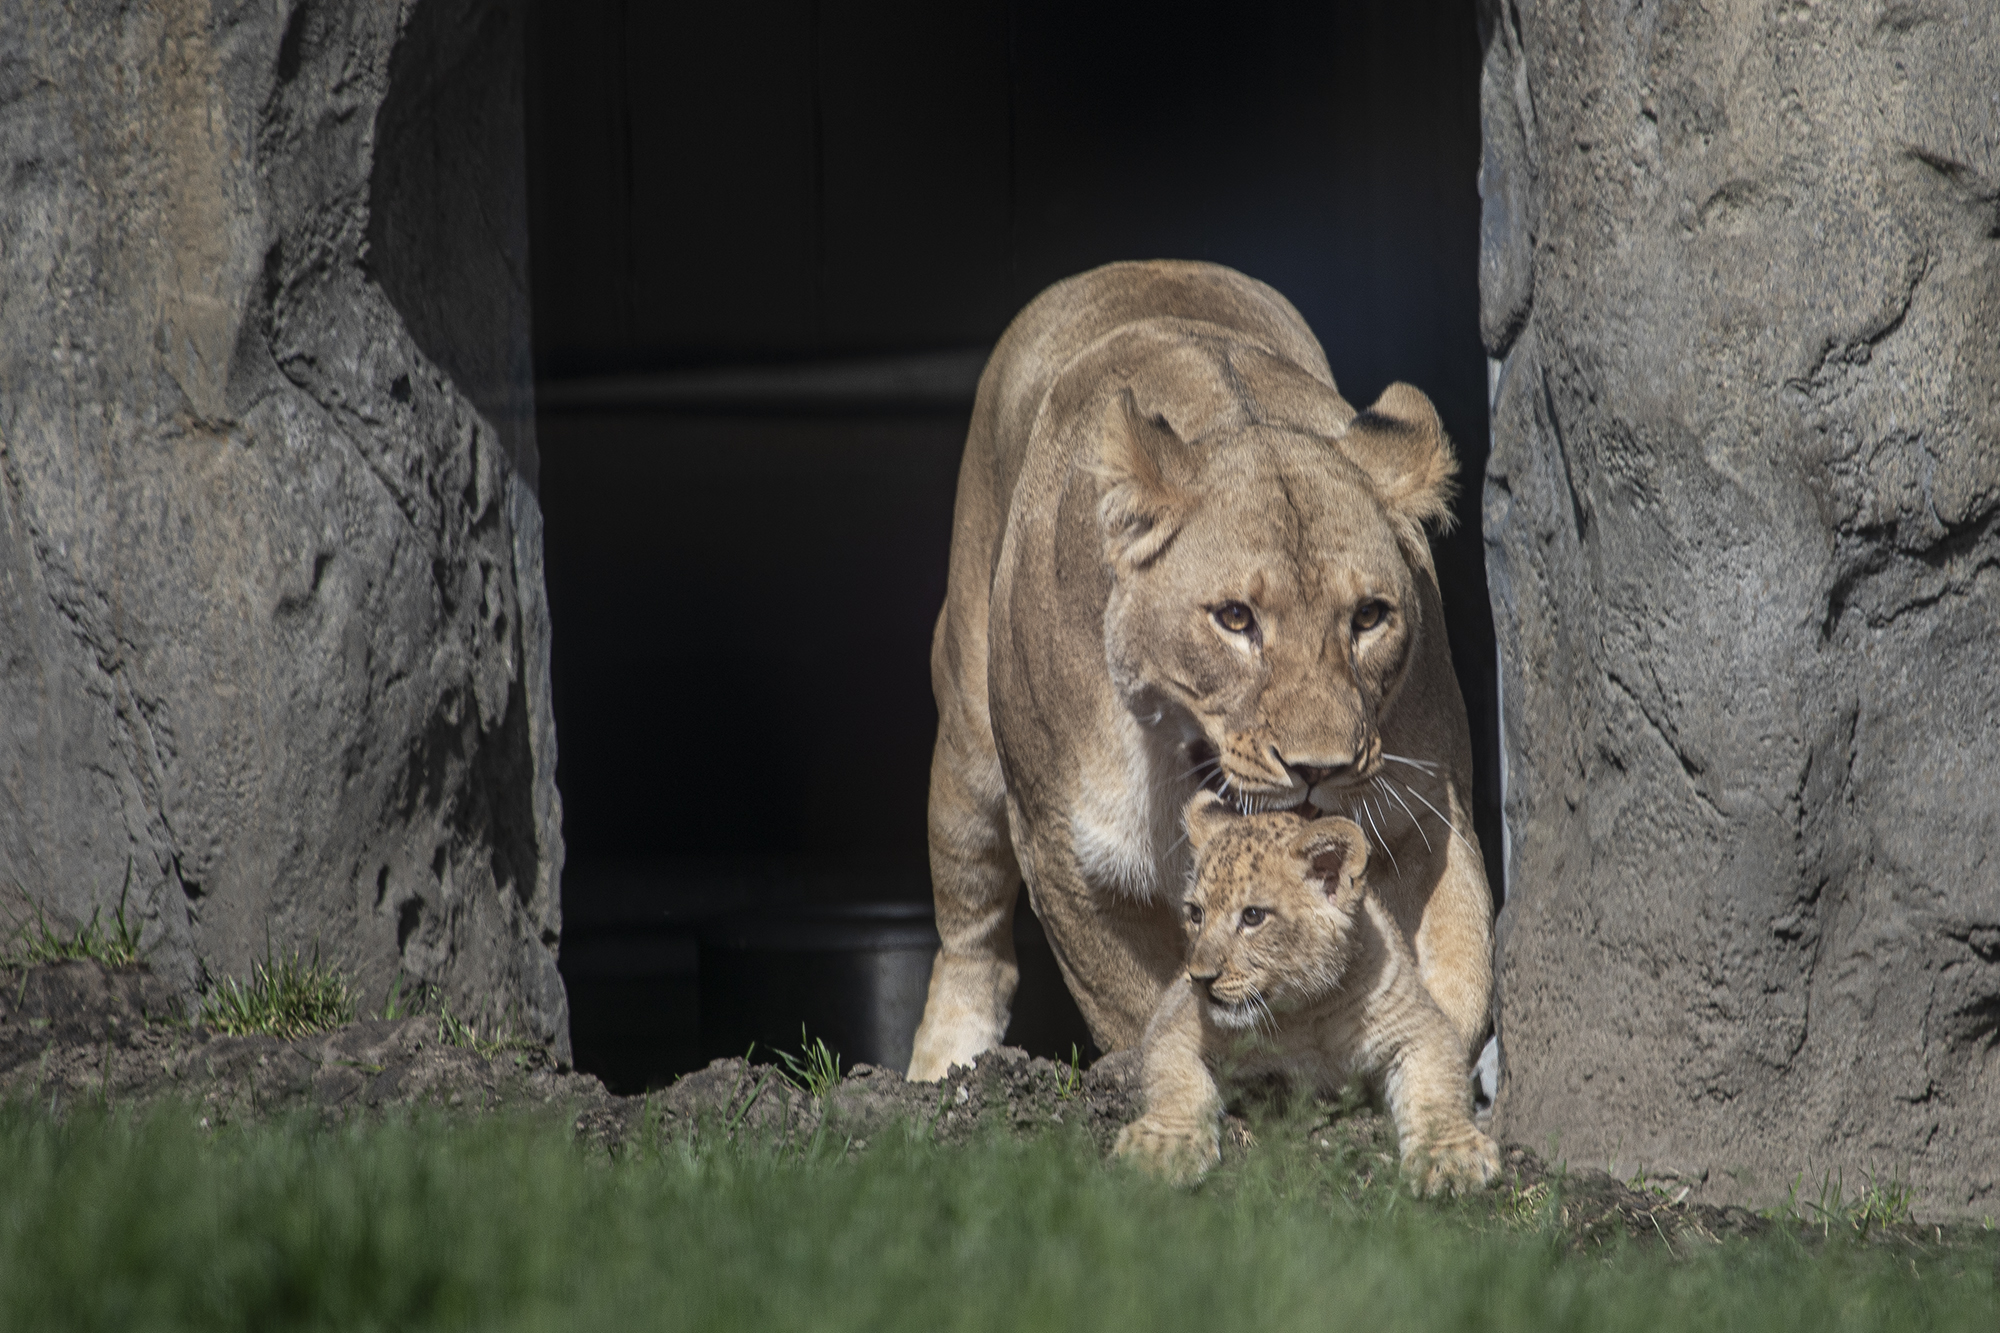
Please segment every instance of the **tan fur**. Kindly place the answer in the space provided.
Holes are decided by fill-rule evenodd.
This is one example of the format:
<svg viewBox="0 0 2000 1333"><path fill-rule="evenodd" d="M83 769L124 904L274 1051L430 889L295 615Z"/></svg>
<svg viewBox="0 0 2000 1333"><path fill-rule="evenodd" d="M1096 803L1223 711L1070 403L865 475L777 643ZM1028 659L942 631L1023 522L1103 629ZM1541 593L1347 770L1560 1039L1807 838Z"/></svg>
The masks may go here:
<svg viewBox="0 0 2000 1333"><path fill-rule="evenodd" d="M1141 1051L1146 1113L1120 1133L1115 1152L1179 1179L1198 1177L1218 1158L1220 1097L1212 1069L1245 1079L1280 1074L1325 1093L1336 1093L1353 1077L1377 1081L1396 1124L1404 1167L1418 1193L1484 1187L1499 1169L1498 1148L1470 1119L1470 1072L1461 1042L1420 981L1403 935L1366 882L1367 842L1358 826L1341 818L1306 819L1291 813L1240 816L1204 792L1189 811L1189 833L1198 850L1195 878L1186 898L1190 947L1186 973L1168 989L1147 1030Z"/></svg>
<svg viewBox="0 0 2000 1333"><path fill-rule="evenodd" d="M1022 878L1097 1043L1106 1052L1133 1046L1183 961L1177 897L1187 871L1180 812L1206 775L1246 805L1279 809L1306 801L1358 819L1395 873L1380 878L1382 899L1414 949L1421 975L1469 1050L1487 1027L1491 904L1469 822L1470 759L1464 710L1452 673L1423 524L1443 516L1455 463L1428 399L1396 384L1364 414L1344 402L1304 321L1270 288L1213 264L1113 264L1051 287L1015 319L983 373L960 475L947 598L933 643L933 683L940 716L930 798L931 861L941 940L909 1077L930 1080L1001 1041L1016 980L1010 920ZM1220 629L1216 609L1233 600L1255 611L1255 638ZM1390 608L1374 631L1353 632L1358 607Z"/></svg>

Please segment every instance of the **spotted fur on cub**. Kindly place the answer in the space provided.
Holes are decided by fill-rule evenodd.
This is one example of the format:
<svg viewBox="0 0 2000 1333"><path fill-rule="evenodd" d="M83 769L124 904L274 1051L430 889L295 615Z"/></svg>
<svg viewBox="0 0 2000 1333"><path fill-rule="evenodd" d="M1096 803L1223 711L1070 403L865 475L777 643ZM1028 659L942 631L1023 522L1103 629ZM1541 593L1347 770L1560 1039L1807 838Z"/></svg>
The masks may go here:
<svg viewBox="0 0 2000 1333"><path fill-rule="evenodd" d="M1334 816L1308 820L1293 812L1242 816L1206 791L1189 806L1187 822L1197 866L1184 902L1190 946L1186 970L1167 991L1146 1030L1141 1049L1146 1112L1120 1133L1115 1150L1176 1179L1197 1178L1217 1161L1221 1102L1215 1074L1249 1079L1278 1074L1330 1094L1357 1076L1376 1082L1394 1119L1406 1172L1418 1193L1484 1187L1499 1169L1497 1146L1470 1119L1470 1075L1458 1035L1421 982L1408 943L1366 881L1367 842L1356 824Z"/></svg>

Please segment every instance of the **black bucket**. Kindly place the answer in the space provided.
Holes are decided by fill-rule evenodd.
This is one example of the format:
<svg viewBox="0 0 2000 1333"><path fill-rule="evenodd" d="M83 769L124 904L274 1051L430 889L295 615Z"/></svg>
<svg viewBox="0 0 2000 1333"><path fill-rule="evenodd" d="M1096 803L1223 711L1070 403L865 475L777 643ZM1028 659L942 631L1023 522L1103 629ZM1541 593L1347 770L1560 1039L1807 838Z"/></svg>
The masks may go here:
<svg viewBox="0 0 2000 1333"><path fill-rule="evenodd" d="M702 1046L707 1059L743 1055L754 1041L761 1058L802 1049L801 1026L808 1040L822 1040L849 1065L859 1062L905 1071L927 995L930 972L939 941L929 904L877 902L774 907L731 914L708 922L701 931L699 981ZM1086 1061L1094 1055L1087 1030L1068 995L1039 926L1023 902L1016 914L1015 942L1022 976L1007 1040L1039 1054L1065 1057L1073 1044Z"/></svg>

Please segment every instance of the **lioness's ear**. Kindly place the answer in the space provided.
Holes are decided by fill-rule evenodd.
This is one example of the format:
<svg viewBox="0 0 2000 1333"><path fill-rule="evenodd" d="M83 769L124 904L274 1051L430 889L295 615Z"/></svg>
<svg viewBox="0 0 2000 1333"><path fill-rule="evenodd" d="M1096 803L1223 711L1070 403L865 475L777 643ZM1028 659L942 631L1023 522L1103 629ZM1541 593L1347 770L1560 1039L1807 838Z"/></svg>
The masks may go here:
<svg viewBox="0 0 2000 1333"><path fill-rule="evenodd" d="M1293 852L1307 864L1310 877L1321 880L1326 893L1331 898L1354 883L1365 869L1368 854L1366 841L1358 826L1346 819L1324 817L1311 823L1295 838Z"/></svg>
<svg viewBox="0 0 2000 1333"><path fill-rule="evenodd" d="M1448 529L1458 463L1432 403L1419 389L1401 382L1390 385L1370 408L1356 415L1334 442L1341 451L1367 474L1379 499L1394 514L1414 524L1434 523Z"/></svg>
<svg viewBox="0 0 2000 1333"><path fill-rule="evenodd" d="M1109 557L1120 567L1142 568L1158 556L1172 538L1193 498L1185 484L1194 469L1187 448L1163 417L1149 419L1142 414L1129 387L1112 398L1105 410L1095 471L1102 485L1099 515Z"/></svg>
<svg viewBox="0 0 2000 1333"><path fill-rule="evenodd" d="M1213 835L1237 816L1222 798L1213 791L1203 789L1197 793L1188 806L1185 818L1190 845L1198 852Z"/></svg>

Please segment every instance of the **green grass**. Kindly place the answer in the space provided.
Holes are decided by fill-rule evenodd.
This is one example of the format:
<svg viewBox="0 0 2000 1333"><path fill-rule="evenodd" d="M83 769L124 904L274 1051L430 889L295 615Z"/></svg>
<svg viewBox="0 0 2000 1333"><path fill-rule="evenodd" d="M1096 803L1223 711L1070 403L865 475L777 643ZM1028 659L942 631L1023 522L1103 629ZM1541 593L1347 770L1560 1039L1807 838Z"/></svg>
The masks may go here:
<svg viewBox="0 0 2000 1333"><path fill-rule="evenodd" d="M194 1111L78 1112L62 1124L18 1107L0 1115L0 1327L48 1329L1126 1329L1609 1330L1702 1330L1992 1329L1997 1311L1992 1252L1962 1249L1934 1254L1791 1233L1674 1254L1633 1245L1577 1254L1531 1210L1516 1224L1476 1223L1470 1207L1419 1205L1392 1188L1352 1189L1350 1160L1264 1148L1189 1193L1104 1164L1081 1138L997 1139L950 1150L892 1132L857 1158L824 1141L796 1148L658 1143L608 1159L574 1145L561 1121L412 1122L323 1131L305 1123L200 1131Z"/></svg>
<svg viewBox="0 0 2000 1333"><path fill-rule="evenodd" d="M322 964L316 948L310 960L295 953L255 964L250 979L221 978L201 1000L199 1021L214 1031L229 1035L269 1034L289 1041L354 1021L356 1008L349 982L336 970Z"/></svg>

